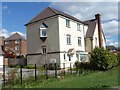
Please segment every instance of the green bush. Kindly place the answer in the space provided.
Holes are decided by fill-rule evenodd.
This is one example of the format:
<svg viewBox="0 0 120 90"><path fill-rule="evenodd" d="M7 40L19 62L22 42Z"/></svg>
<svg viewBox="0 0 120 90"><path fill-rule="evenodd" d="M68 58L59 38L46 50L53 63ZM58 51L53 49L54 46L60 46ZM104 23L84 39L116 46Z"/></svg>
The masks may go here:
<svg viewBox="0 0 120 90"><path fill-rule="evenodd" d="M97 47L92 51L90 57L91 55L90 59L91 65L92 63L93 69L95 69L104 70L109 69L118 65L118 61L116 55L112 53L107 50L103 49L105 48L99 48Z"/></svg>

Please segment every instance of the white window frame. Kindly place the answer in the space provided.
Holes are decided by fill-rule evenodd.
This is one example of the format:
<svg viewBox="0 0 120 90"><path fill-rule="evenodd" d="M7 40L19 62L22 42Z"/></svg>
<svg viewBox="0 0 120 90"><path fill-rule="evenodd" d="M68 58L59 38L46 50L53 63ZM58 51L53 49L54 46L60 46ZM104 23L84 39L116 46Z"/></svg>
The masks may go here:
<svg viewBox="0 0 120 90"><path fill-rule="evenodd" d="M81 31L81 24L79 23L77 23L77 30L80 31Z"/></svg>
<svg viewBox="0 0 120 90"><path fill-rule="evenodd" d="M46 54L47 50L46 51L46 47L42 47L41 52L43 53L41 54Z"/></svg>
<svg viewBox="0 0 120 90"><path fill-rule="evenodd" d="M67 45L71 45L71 35L69 34L66 35Z"/></svg>
<svg viewBox="0 0 120 90"><path fill-rule="evenodd" d="M66 61L66 53L64 53L63 56L64 61Z"/></svg>
<svg viewBox="0 0 120 90"><path fill-rule="evenodd" d="M42 28L41 30L40 28L40 37L46 37L47 37L47 29L46 28ZM45 31L46 33L46 35L45 36L43 35L43 31Z"/></svg>
<svg viewBox="0 0 120 90"><path fill-rule="evenodd" d="M71 55L69 53L68 56L69 61L71 61Z"/></svg>
<svg viewBox="0 0 120 90"><path fill-rule="evenodd" d="M70 20L68 19L66 19L66 27L70 28Z"/></svg>
<svg viewBox="0 0 120 90"><path fill-rule="evenodd" d="M15 40L15 43L20 43L20 42L19 38L18 40Z"/></svg>
<svg viewBox="0 0 120 90"><path fill-rule="evenodd" d="M78 46L82 46L82 42L81 44L82 41L82 38L80 37L78 37Z"/></svg>
<svg viewBox="0 0 120 90"><path fill-rule="evenodd" d="M97 46L97 37L95 37L95 46Z"/></svg>

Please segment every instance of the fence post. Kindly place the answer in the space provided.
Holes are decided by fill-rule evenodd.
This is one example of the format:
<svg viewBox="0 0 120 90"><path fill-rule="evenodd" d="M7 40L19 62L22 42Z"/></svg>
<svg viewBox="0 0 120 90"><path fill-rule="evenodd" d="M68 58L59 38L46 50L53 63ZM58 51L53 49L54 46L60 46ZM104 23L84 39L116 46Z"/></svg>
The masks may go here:
<svg viewBox="0 0 120 90"><path fill-rule="evenodd" d="M46 72L46 79L48 79L48 75L47 68L47 64L45 64Z"/></svg>
<svg viewBox="0 0 120 90"><path fill-rule="evenodd" d="M70 74L72 74L72 70L71 63L70 64Z"/></svg>
<svg viewBox="0 0 120 90"><path fill-rule="evenodd" d="M22 86L22 65L20 65L20 74L21 84Z"/></svg>
<svg viewBox="0 0 120 90"><path fill-rule="evenodd" d="M57 77L57 67L56 63L54 63L55 67L55 77Z"/></svg>
<svg viewBox="0 0 120 90"><path fill-rule="evenodd" d="M65 77L65 63L63 63L64 75Z"/></svg>
<svg viewBox="0 0 120 90"><path fill-rule="evenodd" d="M35 82L37 80L36 71L36 63L35 66Z"/></svg>
<svg viewBox="0 0 120 90"><path fill-rule="evenodd" d="M5 65L3 65L3 86L5 86Z"/></svg>

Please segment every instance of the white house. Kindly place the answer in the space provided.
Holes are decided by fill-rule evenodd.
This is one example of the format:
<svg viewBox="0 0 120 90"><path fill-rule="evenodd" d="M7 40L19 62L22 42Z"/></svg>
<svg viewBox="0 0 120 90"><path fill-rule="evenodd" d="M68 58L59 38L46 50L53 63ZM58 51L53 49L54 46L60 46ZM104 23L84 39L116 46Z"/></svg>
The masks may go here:
<svg viewBox="0 0 120 90"><path fill-rule="evenodd" d="M4 56L4 52L3 54L2 48L4 37L0 37L0 68L3 68Z"/></svg>
<svg viewBox="0 0 120 90"><path fill-rule="evenodd" d="M104 35L102 31L102 29L98 31L98 27L100 24L98 26L97 18L95 18L94 23L95 21L95 25L92 31L92 33L90 37L88 37L90 31L92 26L91 25L88 21L85 21L83 22L70 15L67 14L53 8L48 7L39 14L25 25L26 26L27 34L27 56L28 64L41 64L50 63L54 61L55 61L58 63L60 63L60 67L63 68L63 63L66 63L66 67L70 67L70 63L72 63L72 67L76 60L83 61L88 61L88 53L96 46L101 47L105 45L105 40ZM100 42L102 37L103 43L104 44L99 43L99 40ZM99 16L99 14L95 16ZM99 31L99 35L98 33ZM92 42L91 40L92 38Z"/></svg>

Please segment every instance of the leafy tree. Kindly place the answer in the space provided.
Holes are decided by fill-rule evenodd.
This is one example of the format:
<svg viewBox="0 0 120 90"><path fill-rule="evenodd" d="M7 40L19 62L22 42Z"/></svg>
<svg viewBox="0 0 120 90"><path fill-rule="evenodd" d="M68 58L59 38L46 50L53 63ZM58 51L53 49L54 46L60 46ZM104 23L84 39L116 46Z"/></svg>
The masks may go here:
<svg viewBox="0 0 120 90"><path fill-rule="evenodd" d="M90 61L94 69L105 70L111 68L115 66L117 66L118 62L116 55L112 53L107 50L103 49L105 48L100 48L96 47L91 53Z"/></svg>

